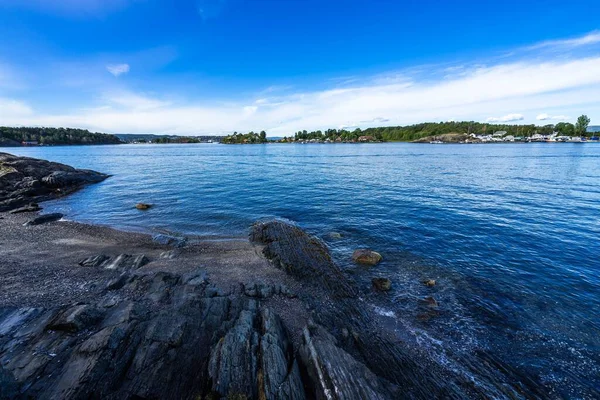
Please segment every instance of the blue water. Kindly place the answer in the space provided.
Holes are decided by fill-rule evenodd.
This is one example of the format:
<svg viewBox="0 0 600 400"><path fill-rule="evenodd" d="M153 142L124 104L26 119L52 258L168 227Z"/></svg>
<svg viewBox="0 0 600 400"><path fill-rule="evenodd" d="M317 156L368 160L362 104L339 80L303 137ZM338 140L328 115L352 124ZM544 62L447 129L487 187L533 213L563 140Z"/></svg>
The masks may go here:
<svg viewBox="0 0 600 400"><path fill-rule="evenodd" d="M412 341L432 349L451 368L461 369L457 354L471 354L481 349L540 383L556 398L593 398L600 395L600 144L508 144L484 145L371 144L233 146L208 144L204 145L134 145L91 147L10 148L1 151L42 158L112 174L111 178L64 199L46 204L46 211L62 211L69 219L143 231L166 231L214 237L245 236L251 223L265 217L288 218L327 242L339 264L359 281L367 298L370 278L374 275L390 276L395 288L384 301L372 297L382 315L387 315ZM368 272L352 264L349 256L356 247L372 247L384 255L384 262ZM431 316L419 306L419 299L432 294L440 304L439 312ZM134 204L141 201L155 204L147 213L136 210ZM438 283L434 289L426 289L420 280L434 277ZM342 240L328 239L331 231L342 233Z"/></svg>

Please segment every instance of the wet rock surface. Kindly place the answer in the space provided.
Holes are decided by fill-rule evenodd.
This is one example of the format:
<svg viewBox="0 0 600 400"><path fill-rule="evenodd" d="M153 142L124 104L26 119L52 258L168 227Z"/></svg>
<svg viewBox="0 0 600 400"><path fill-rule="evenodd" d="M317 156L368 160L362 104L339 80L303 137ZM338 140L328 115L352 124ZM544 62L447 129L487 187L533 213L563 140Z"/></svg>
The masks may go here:
<svg viewBox="0 0 600 400"><path fill-rule="evenodd" d="M46 214L32 219L23 224L25 225L23 226L32 226L44 224L46 223L58 221L64 217L64 215L60 213L52 213L50 214Z"/></svg>
<svg viewBox="0 0 600 400"><path fill-rule="evenodd" d="M93 171L76 169L66 165L27 157L19 157L6 153L0 153L0 212L12 210L26 205L32 202L42 202L63 196L73 192L88 184L99 182L109 177L107 175Z"/></svg>

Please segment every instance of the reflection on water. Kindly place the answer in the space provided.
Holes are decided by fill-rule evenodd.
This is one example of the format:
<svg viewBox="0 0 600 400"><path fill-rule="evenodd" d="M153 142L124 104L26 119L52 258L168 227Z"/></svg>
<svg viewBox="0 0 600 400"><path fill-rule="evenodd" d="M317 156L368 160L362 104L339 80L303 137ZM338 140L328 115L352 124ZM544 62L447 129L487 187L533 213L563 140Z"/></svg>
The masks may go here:
<svg viewBox="0 0 600 400"><path fill-rule="evenodd" d="M403 144L328 145L271 145L241 146L209 145L140 145L6 149L14 153L38 157L113 174L109 180L46 206L46 211L63 211L70 219L144 231L164 230L221 237L245 235L251 222L268 216L291 219L328 242L338 263L361 283L364 293L377 308L373 310L396 323L399 334L409 334L417 344L431 346L449 366L459 355L485 351L543 384L558 397L595 397L600 389L600 278L597 247L600 228L600 145L557 144L442 146ZM372 247L384 255L384 262L370 271L354 267L348 255L358 246ZM394 283L392 294L384 299L370 292L370 279L375 275L390 277ZM427 296L436 297L437 309L424 308L418 301ZM132 206L141 201L155 204L149 212L140 212ZM434 288L426 288L420 281L431 278L439 282ZM333 230L343 236L335 241L327 236Z"/></svg>

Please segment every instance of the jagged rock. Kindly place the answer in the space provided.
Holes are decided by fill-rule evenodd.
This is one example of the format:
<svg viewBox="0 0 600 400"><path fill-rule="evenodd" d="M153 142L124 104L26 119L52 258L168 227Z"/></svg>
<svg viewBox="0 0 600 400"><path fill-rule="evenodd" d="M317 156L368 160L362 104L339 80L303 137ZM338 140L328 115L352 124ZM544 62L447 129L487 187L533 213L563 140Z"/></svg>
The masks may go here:
<svg viewBox="0 0 600 400"><path fill-rule="evenodd" d="M79 263L80 266L87 267L93 267L95 268L103 266L110 258L109 256L103 255L95 255L97 256L92 256L83 260Z"/></svg>
<svg viewBox="0 0 600 400"><path fill-rule="evenodd" d="M107 282L106 287L107 290L118 290L125 286L131 278L131 275L127 272L123 272L120 276L112 279Z"/></svg>
<svg viewBox="0 0 600 400"><path fill-rule="evenodd" d="M101 311L88 305L79 305L68 309L58 315L52 322L48 324L46 328L50 330L73 332L77 332L94 324L101 320L103 315Z"/></svg>
<svg viewBox="0 0 600 400"><path fill-rule="evenodd" d="M287 286L283 285L272 285L261 283L252 283L254 284L245 285L244 290L245 295L250 297L259 298L263 299L271 297L275 295L280 295L291 298L294 298L295 296Z"/></svg>
<svg viewBox="0 0 600 400"><path fill-rule="evenodd" d="M380 291L389 291L391 288L391 280L386 278L372 278L372 283L375 288Z"/></svg>
<svg viewBox="0 0 600 400"><path fill-rule="evenodd" d="M139 210L147 210L151 208L152 206L151 204L143 203L137 203L135 207Z"/></svg>
<svg viewBox="0 0 600 400"><path fill-rule="evenodd" d="M341 270L334 263L325 245L317 239L307 234L299 228L282 221L276 221L260 222L253 225L250 234L251 240L264 245L263 254L277 266L297 278L327 289L339 297L355 297L357 293L356 287L345 278Z"/></svg>
<svg viewBox="0 0 600 400"><path fill-rule="evenodd" d="M355 262L359 264L370 265L376 265L382 260L382 256L378 253L374 251L367 249L359 249L354 251L352 257Z"/></svg>
<svg viewBox="0 0 600 400"><path fill-rule="evenodd" d="M334 240L338 240L342 238L342 235L340 233L336 232L331 232L327 234L328 238Z"/></svg>
<svg viewBox="0 0 600 400"><path fill-rule="evenodd" d="M10 211L11 214L23 213L30 212L36 212L42 210L42 208L36 203L31 203L27 205L19 208L13 209L15 210Z"/></svg>
<svg viewBox="0 0 600 400"><path fill-rule="evenodd" d="M52 213L50 214L46 214L35 218L23 224L25 226L33 226L51 222L57 221L63 218L64 215L60 213Z"/></svg>
<svg viewBox="0 0 600 400"><path fill-rule="evenodd" d="M121 254L112 260L107 262L103 262L103 268L111 270L135 270L140 268L151 261L144 255L135 255Z"/></svg>
<svg viewBox="0 0 600 400"><path fill-rule="evenodd" d="M75 169L67 165L26 157L19 157L5 153L0 153L0 212L12 210L26 205L32 202L41 202L57 198L73 192L88 184L100 182L109 176L93 171Z"/></svg>
<svg viewBox="0 0 600 400"><path fill-rule="evenodd" d="M179 255L179 251L175 250L170 250L168 251L167 251L160 253L159 258L164 259L175 259Z"/></svg>
<svg viewBox="0 0 600 400"><path fill-rule="evenodd" d="M153 236L153 241L161 245L167 245L172 246L176 248L180 248L185 246L187 242L187 238L182 237L178 237L164 234L158 234Z"/></svg>
<svg viewBox="0 0 600 400"><path fill-rule="evenodd" d="M302 338L303 342L300 352L301 357L313 384L315 384L316 398L321 399L387 399L396 398L389 389L390 385L383 384L381 380L364 365L336 345L336 340L322 329L313 329L313 334L305 327Z"/></svg>

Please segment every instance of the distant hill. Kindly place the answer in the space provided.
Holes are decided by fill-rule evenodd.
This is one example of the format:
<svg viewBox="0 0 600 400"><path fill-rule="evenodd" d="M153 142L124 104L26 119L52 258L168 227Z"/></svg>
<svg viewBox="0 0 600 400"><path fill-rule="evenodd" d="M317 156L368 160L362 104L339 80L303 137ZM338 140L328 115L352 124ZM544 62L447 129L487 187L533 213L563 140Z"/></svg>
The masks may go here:
<svg viewBox="0 0 600 400"><path fill-rule="evenodd" d="M590 132L600 132L600 126L589 126L587 131Z"/></svg>
<svg viewBox="0 0 600 400"><path fill-rule="evenodd" d="M26 143L30 145L87 145L110 144L118 144L123 143L117 136L100 133L96 133L81 129L65 128L25 127L0 127L0 145L11 146L19 146Z"/></svg>

